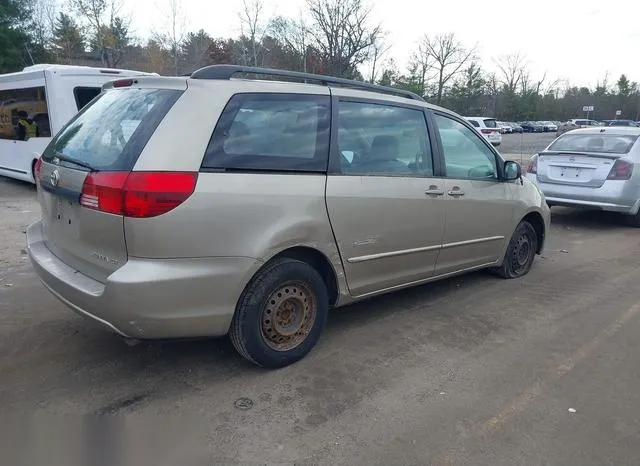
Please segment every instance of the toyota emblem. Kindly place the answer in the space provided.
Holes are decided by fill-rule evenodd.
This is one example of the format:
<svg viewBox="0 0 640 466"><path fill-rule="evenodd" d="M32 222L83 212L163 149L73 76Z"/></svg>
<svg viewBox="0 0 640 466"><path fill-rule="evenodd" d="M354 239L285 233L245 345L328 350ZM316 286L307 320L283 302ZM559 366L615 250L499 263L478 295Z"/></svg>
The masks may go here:
<svg viewBox="0 0 640 466"><path fill-rule="evenodd" d="M50 178L50 182L53 187L55 187L58 185L59 181L59 174L58 170L55 170L51 173Z"/></svg>

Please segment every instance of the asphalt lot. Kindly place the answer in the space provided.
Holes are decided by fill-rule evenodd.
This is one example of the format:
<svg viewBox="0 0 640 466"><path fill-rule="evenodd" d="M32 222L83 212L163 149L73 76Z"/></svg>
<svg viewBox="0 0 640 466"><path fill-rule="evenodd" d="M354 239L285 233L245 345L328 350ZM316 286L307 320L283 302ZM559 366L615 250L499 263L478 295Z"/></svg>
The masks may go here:
<svg viewBox="0 0 640 466"><path fill-rule="evenodd" d="M39 214L32 187L0 178L0 408L6 429L12 416L33 419L29 445L49 445L54 438L58 447L43 450L49 464L75 464L71 455L119 459L121 464L171 464L492 465L640 465L640 296L639 287L640 232L622 225L614 216L554 208L553 226L544 256L538 258L529 276L508 282L480 272L385 296L331 313L329 325L315 350L305 360L279 371L263 371L240 359L227 339L173 342L144 342L133 346L70 312L46 292L33 274L24 254L24 227ZM11 442L3 435L0 464L38 464L11 462ZM95 415L124 420L116 424L96 424Z"/></svg>

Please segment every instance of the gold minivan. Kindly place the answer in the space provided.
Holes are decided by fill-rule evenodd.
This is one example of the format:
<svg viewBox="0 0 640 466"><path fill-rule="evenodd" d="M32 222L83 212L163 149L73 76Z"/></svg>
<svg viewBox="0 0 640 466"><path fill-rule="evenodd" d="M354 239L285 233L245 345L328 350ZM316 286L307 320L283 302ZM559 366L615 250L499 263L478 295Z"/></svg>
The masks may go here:
<svg viewBox="0 0 640 466"><path fill-rule="evenodd" d="M549 223L549 208L535 184L522 177L518 163L503 160L493 147L459 115L428 104L410 92L325 76L225 65L205 67L188 77L135 77L106 84L101 95L58 132L35 167L42 219L29 227L27 237L30 258L45 286L69 307L126 337L144 339L230 335L233 344L245 358L263 367L281 367L301 359L316 343L326 323L329 309L395 290L487 267L506 279L525 275L542 249Z"/></svg>

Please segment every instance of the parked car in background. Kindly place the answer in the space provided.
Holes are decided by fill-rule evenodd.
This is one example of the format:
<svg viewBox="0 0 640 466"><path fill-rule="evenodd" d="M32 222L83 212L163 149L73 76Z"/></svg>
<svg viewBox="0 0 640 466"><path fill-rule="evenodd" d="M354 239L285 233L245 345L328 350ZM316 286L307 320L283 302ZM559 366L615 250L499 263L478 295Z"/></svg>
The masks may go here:
<svg viewBox="0 0 640 466"><path fill-rule="evenodd" d="M532 121L524 121L519 123L519 125L523 128L523 132L528 133L537 133L542 132L544 131L544 127L540 124L538 122Z"/></svg>
<svg viewBox="0 0 640 466"><path fill-rule="evenodd" d="M28 182L35 183L34 172L35 162L55 134L79 111L101 92L103 84L118 78L150 74L131 70L96 68L81 66L51 65L44 64L26 67L20 72L0 75L0 175ZM20 114L25 114L36 126L38 131L34 136L21 139L18 131Z"/></svg>
<svg viewBox="0 0 640 466"><path fill-rule="evenodd" d="M567 122L569 122L581 128L584 128L594 126L603 126L603 123L599 121L595 120L587 119L572 119Z"/></svg>
<svg viewBox="0 0 640 466"><path fill-rule="evenodd" d="M500 145L502 141L502 135L498 126L497 120L495 118L483 117L465 117L465 119L481 133L490 143L496 147Z"/></svg>
<svg viewBox="0 0 640 466"><path fill-rule="evenodd" d="M556 132L556 137L558 137L563 134L569 131L580 128L581 127L571 121L566 121L568 122L561 123L558 127L557 131Z"/></svg>
<svg viewBox="0 0 640 466"><path fill-rule="evenodd" d="M611 120L607 122L606 126L614 126L639 127L638 123L632 120Z"/></svg>
<svg viewBox="0 0 640 466"><path fill-rule="evenodd" d="M551 121L540 121L542 122L538 122L543 126L543 131L546 132L555 132L558 130L558 126L554 123Z"/></svg>
<svg viewBox="0 0 640 466"><path fill-rule="evenodd" d="M545 149L532 157L526 176L537 184L543 192L549 205L554 205L595 208L625 214L628 221L633 226L640 227L640 143L638 139L640 135L640 127L607 127L597 128L575 129L557 138Z"/></svg>
<svg viewBox="0 0 640 466"><path fill-rule="evenodd" d="M497 123L501 133L504 134L508 134L513 132L513 130L511 126L507 123L499 121Z"/></svg>
<svg viewBox="0 0 640 466"><path fill-rule="evenodd" d="M538 187L521 176L519 164L504 159L462 116L428 104L411 92L326 76L226 65L200 69L188 77L143 77L115 81L56 136L37 163L38 196L43 218L27 229L28 252L35 269L47 288L73 310L124 336L141 339L229 336L238 353L253 363L268 368L284 367L304 357L316 345L331 309L388 292L487 267L506 279L520 277L529 272L536 254L542 253L550 212ZM239 74L260 79L232 79Z"/></svg>
<svg viewBox="0 0 640 466"><path fill-rule="evenodd" d="M511 126L513 134L514 133L523 133L523 127L518 124L514 122L509 122L508 124Z"/></svg>

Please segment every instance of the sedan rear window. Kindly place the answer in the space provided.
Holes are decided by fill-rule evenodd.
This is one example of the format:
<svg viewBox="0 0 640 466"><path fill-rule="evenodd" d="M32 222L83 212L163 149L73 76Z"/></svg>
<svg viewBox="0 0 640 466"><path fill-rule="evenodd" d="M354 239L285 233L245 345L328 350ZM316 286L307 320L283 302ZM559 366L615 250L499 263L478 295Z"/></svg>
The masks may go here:
<svg viewBox="0 0 640 466"><path fill-rule="evenodd" d="M557 139L547 150L550 151L585 152L600 153L623 154L628 153L638 137L634 135L598 134L574 134L568 133Z"/></svg>
<svg viewBox="0 0 640 466"><path fill-rule="evenodd" d="M487 128L497 128L497 124L495 119L483 119L484 123Z"/></svg>
<svg viewBox="0 0 640 466"><path fill-rule="evenodd" d="M147 142L161 121L182 93L182 91L162 89L131 89L107 91L82 111L60 131L44 152L43 159L50 162L55 156L62 162L73 163L96 170L105 170L128 171L132 169Z"/></svg>

